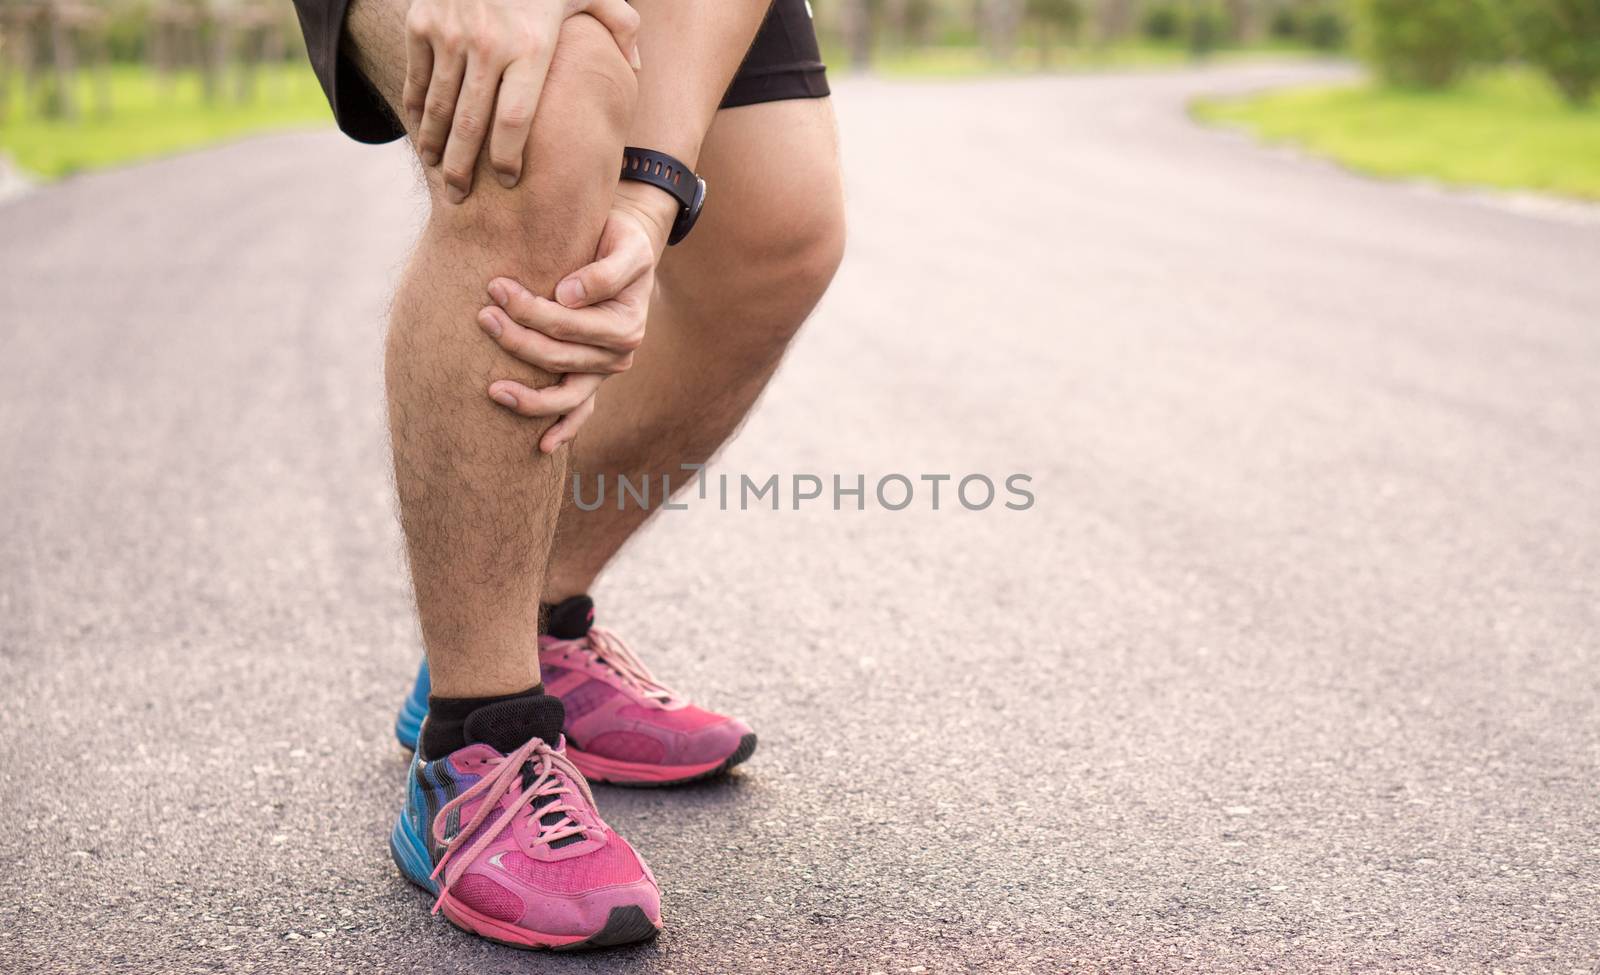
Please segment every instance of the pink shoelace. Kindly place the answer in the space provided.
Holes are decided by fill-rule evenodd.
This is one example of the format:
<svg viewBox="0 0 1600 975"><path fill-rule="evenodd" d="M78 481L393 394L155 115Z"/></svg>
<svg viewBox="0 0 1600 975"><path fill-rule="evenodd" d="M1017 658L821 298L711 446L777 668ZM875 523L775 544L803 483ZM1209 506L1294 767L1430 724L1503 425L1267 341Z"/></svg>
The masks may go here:
<svg viewBox="0 0 1600 975"><path fill-rule="evenodd" d="M663 704L671 703L678 697L676 693L655 679L626 642L614 632L600 627L592 627L584 639L573 641L597 658L600 663L610 668L647 698Z"/></svg>
<svg viewBox="0 0 1600 975"><path fill-rule="evenodd" d="M488 762L495 768L440 809L431 826L434 842L448 844L429 879L443 878L433 910L437 914L448 890L474 861L521 815L535 818L536 844L548 844L592 830L572 815L580 810L567 804L562 797L577 789L592 809L593 800L583 776L564 754L554 751L542 738L535 737L515 751ZM468 839L501 808L501 801L520 780L522 768L532 761L536 772L493 828L487 829L467 846ZM473 817L447 841L439 829L451 811L462 807L479 797L484 798ZM543 821L555 812L561 814L561 820L548 825ZM554 800L536 808L533 803L546 796Z"/></svg>

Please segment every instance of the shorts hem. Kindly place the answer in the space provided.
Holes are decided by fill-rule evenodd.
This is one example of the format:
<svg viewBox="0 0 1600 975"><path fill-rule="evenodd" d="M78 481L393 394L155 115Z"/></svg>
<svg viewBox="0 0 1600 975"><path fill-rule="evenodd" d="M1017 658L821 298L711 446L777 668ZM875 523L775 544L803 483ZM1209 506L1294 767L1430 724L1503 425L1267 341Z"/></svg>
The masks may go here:
<svg viewBox="0 0 1600 975"><path fill-rule="evenodd" d="M780 65L753 71L743 71L734 79L719 107L723 109L784 100L828 97L832 93L827 81L825 67L818 61L800 65Z"/></svg>

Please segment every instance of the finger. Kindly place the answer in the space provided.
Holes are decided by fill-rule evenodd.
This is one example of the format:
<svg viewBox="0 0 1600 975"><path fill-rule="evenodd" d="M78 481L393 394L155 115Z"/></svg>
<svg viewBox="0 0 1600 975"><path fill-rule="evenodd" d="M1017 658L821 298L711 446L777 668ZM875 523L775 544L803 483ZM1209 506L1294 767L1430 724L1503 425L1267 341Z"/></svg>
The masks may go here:
<svg viewBox="0 0 1600 975"><path fill-rule="evenodd" d="M581 427L594 412L595 401L593 395L571 412L565 415L547 430L540 441L540 450L545 453L553 453L561 446L572 441Z"/></svg>
<svg viewBox="0 0 1600 975"><path fill-rule="evenodd" d="M514 187L521 177L525 150L550 59L548 48L542 46L510 64L502 76L494 113L493 129L490 139L490 162L502 185L508 188Z"/></svg>
<svg viewBox="0 0 1600 975"><path fill-rule="evenodd" d="M570 412L593 394L605 377L591 374L568 374L559 383L536 390L511 380L499 380L489 386L489 395L494 401L518 414L529 417L541 417L560 416Z"/></svg>
<svg viewBox="0 0 1600 975"><path fill-rule="evenodd" d="M418 151L425 165L432 167L440 164L453 118L465 62L458 50L451 48L435 49L432 74L428 83L422 119L418 127L416 141Z"/></svg>
<svg viewBox="0 0 1600 975"><path fill-rule="evenodd" d="M502 308L490 306L481 310L478 317L479 326L502 348L519 360L555 373L592 373L617 374L632 366L632 351L620 351L576 342L560 341L516 323Z"/></svg>
<svg viewBox="0 0 1600 975"><path fill-rule="evenodd" d="M424 34L425 24L408 22L406 42L407 54L406 77L403 90L402 105L411 129L414 134L419 132L434 64L433 50Z"/></svg>
<svg viewBox="0 0 1600 975"><path fill-rule="evenodd" d="M555 290L556 300L569 308L577 308L611 299L649 270L653 263L653 255L649 245L640 235L626 235L611 250L602 254L599 259L577 270L559 282Z"/></svg>
<svg viewBox="0 0 1600 975"><path fill-rule="evenodd" d="M513 322L557 340L599 347L617 352L629 352L637 349L643 338L645 308L616 302L589 308L571 309L531 293L509 279L494 279L489 289L491 297Z"/></svg>
<svg viewBox="0 0 1600 975"><path fill-rule="evenodd" d="M474 53L468 57L465 73L465 80L458 98L443 156L441 171L446 187L446 195L450 202L459 204L470 194L477 161L492 115L502 64L498 59Z"/></svg>
<svg viewBox="0 0 1600 975"><path fill-rule="evenodd" d="M637 39L640 20L638 13L624 0L590 0L587 4L579 8L597 19L611 32L620 50L636 72L641 68Z"/></svg>

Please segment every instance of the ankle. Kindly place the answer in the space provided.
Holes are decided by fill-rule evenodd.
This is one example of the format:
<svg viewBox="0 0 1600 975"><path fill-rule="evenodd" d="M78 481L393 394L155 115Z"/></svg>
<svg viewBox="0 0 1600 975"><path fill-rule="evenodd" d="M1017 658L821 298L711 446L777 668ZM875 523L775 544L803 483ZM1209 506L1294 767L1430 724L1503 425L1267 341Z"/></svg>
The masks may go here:
<svg viewBox="0 0 1600 975"><path fill-rule="evenodd" d="M558 575L552 571L547 574L544 591L541 600L541 605L554 606L574 597L585 596L591 591L595 581L593 575L586 578L579 575Z"/></svg>
<svg viewBox="0 0 1600 975"><path fill-rule="evenodd" d="M423 724L417 746L418 753L426 761L433 761L466 746L465 723L472 713L483 706L543 695L544 689L542 682L516 693L483 697L444 697L430 694L428 715Z"/></svg>

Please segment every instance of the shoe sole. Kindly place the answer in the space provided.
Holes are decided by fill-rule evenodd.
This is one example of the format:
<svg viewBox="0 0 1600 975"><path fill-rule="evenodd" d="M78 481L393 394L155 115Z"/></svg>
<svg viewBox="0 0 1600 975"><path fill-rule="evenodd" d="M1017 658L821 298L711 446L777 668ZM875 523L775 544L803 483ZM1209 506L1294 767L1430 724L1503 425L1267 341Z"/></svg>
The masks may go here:
<svg viewBox="0 0 1600 975"><path fill-rule="evenodd" d="M588 936L553 935L513 926L478 913L447 894L439 906L449 922L463 931L496 943L521 950L547 950L566 951L626 945L652 940L660 933L660 926L638 905L613 906L602 929ZM424 865L431 862L410 829L406 816L402 813L389 837L391 856L405 879L429 895L438 896L437 883L431 879L432 868Z"/></svg>
<svg viewBox="0 0 1600 975"><path fill-rule="evenodd" d="M442 904L442 911L451 923L462 930L481 938L507 947L529 951L543 950L572 951L630 945L655 939L660 930L639 906L629 905L612 908L602 929L594 934L574 940L563 940L564 936L553 936L510 926L472 911L448 896ZM532 936L525 941L520 939L525 933Z"/></svg>
<svg viewBox="0 0 1600 975"><path fill-rule="evenodd" d="M634 788L655 788L681 785L724 775L731 769L749 759L756 750L758 740L755 733L747 733L741 737L737 748L721 761L692 766L664 766L639 763L627 763L591 755L569 745L568 752L570 758L589 781Z"/></svg>

